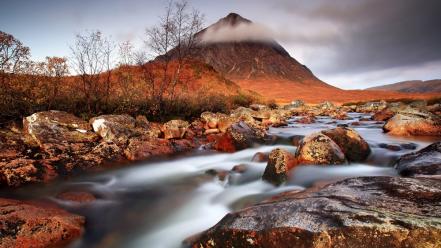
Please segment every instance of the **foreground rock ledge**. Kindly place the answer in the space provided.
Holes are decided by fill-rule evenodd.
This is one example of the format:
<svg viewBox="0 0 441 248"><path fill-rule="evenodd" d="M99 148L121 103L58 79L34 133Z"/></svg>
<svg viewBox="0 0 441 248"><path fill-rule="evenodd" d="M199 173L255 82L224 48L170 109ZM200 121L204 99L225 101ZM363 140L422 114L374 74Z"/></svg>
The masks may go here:
<svg viewBox="0 0 441 248"><path fill-rule="evenodd" d="M324 188L298 193L285 193L265 202L225 216L218 224L202 234L191 246L195 247L318 247L374 247L378 248L405 247L441 247L441 180L436 180L403 178L393 177L364 177L349 179L322 187Z"/></svg>
<svg viewBox="0 0 441 248"><path fill-rule="evenodd" d="M83 217L69 213L53 206L41 205L14 200L0 198L0 247L31 247L35 248L44 247L62 247L68 244L75 239L80 237L83 231L84 219Z"/></svg>

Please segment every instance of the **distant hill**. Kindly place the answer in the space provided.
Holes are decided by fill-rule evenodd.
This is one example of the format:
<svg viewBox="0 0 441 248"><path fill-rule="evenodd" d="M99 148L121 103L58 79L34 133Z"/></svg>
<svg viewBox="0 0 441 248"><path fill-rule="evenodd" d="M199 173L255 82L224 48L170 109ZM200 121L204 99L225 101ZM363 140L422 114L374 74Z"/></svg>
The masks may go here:
<svg viewBox="0 0 441 248"><path fill-rule="evenodd" d="M391 91L392 91L408 93L441 93L441 79L436 79L434 80L430 80L426 81L418 80L406 81L380 86L369 88L367 90Z"/></svg>

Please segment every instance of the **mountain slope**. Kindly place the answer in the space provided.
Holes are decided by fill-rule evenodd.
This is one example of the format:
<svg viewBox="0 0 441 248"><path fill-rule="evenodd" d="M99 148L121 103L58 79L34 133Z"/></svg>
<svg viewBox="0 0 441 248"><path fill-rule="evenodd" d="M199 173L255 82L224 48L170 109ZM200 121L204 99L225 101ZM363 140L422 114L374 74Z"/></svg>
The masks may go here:
<svg viewBox="0 0 441 248"><path fill-rule="evenodd" d="M433 80L429 80L427 81L418 80L406 81L380 86L369 88L367 89L370 90L389 91L393 91L411 93L441 93L441 79L437 79Z"/></svg>

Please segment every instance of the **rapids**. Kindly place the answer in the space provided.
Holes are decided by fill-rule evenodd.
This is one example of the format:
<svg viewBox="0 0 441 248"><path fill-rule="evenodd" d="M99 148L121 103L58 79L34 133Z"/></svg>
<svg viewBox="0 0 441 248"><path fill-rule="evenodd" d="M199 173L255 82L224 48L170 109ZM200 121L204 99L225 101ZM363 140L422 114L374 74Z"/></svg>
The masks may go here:
<svg viewBox="0 0 441 248"><path fill-rule="evenodd" d="M313 166L302 166L293 170L290 180L284 185L278 188L260 180L267 163L251 162L253 155L257 152L269 153L273 148L282 147L294 153L296 147L289 144L290 137L309 134L316 131L334 127L339 124L348 124L361 118L370 116L357 113L350 113L353 120L347 121L332 120L327 117L319 117L315 124L295 124L295 118L291 119L288 127L278 128L270 128L269 132L278 137L276 145L266 146L258 146L231 154L225 154L202 150L165 160L151 161L108 171L104 173L91 174L43 186L28 186L12 191L7 189L0 192L1 196L23 199L49 200L72 212L77 213L86 217L85 233L82 239L74 243L70 247L181 247L183 240L214 225L227 213L254 204L280 192L304 189L318 183L333 181L347 177L388 175L396 177L396 172L391 166L400 155L420 149L438 140L434 138L393 137L383 133L380 123L363 121L360 126L353 126L371 146L372 153L366 163L327 167ZM95 194L98 200L82 204L56 199L55 195L66 190L73 191L86 191ZM221 181L218 177L207 174L207 170L231 171L232 166L244 164L248 169L242 174L231 172L225 181ZM387 150L383 144L402 146L400 151Z"/></svg>

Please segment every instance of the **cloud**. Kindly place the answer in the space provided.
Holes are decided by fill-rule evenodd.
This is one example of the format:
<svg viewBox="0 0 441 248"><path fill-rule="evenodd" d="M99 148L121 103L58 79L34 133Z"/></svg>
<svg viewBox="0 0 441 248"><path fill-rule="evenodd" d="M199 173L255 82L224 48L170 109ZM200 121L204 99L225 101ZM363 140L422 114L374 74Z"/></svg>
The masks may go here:
<svg viewBox="0 0 441 248"><path fill-rule="evenodd" d="M203 43L230 42L251 41L259 41L268 42L273 41L275 35L273 31L263 25L255 23L240 23L236 25L224 25L219 27L217 26L208 28L202 35L201 39Z"/></svg>

